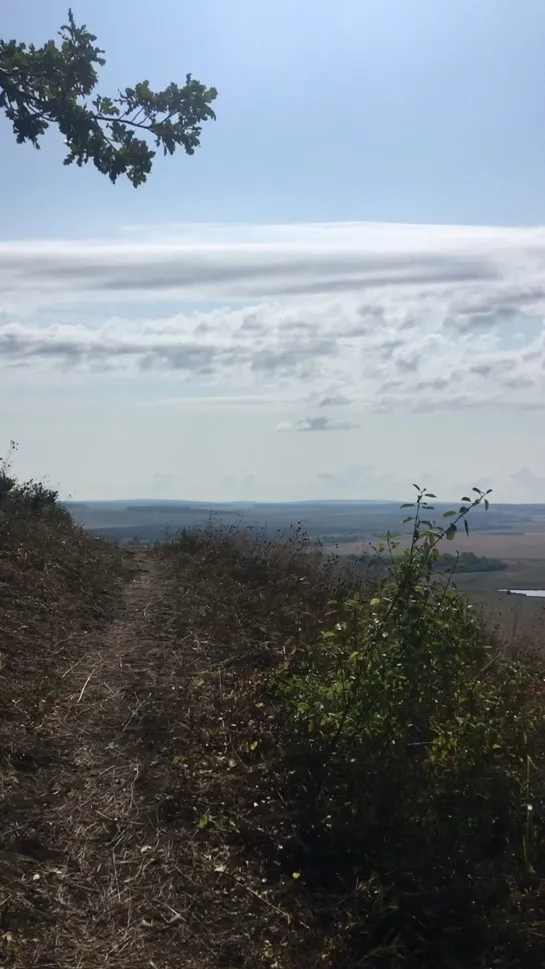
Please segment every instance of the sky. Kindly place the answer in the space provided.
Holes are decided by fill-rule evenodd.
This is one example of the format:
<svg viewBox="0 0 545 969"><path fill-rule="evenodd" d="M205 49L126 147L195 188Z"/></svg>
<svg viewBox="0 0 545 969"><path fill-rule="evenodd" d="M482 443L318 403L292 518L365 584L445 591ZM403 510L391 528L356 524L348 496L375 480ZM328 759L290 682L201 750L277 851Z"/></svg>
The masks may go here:
<svg viewBox="0 0 545 969"><path fill-rule="evenodd" d="M201 500L406 499L415 481L449 501L473 486L492 487L497 501L545 501L545 128L545 5L539 0L280 0L154 0L72 0L74 17L94 31L108 58L97 89L108 94L147 77L155 89L191 74L219 91L216 122L206 124L195 156L158 157L148 183L136 191L126 180L113 185L91 167L64 167L62 140L48 133L39 152L16 144L8 121L0 114L0 162L4 186L0 223L0 456L16 439L19 476L45 478L64 495L82 499L151 497ZM0 37L42 44L66 21L66 0L21 0L2 11Z"/></svg>

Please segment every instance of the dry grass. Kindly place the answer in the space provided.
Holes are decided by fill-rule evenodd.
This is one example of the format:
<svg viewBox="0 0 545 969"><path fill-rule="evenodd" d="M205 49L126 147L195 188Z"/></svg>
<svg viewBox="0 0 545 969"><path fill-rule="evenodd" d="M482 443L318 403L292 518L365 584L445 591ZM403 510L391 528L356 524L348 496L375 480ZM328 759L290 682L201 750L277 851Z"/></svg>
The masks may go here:
<svg viewBox="0 0 545 969"><path fill-rule="evenodd" d="M51 880L59 879L64 863L64 848L57 843L46 817L64 785L70 784L73 773L72 742L67 742L62 730L70 709L64 703L67 670L75 659L93 650L97 635L110 624L117 610L123 570L119 551L85 535L58 508L37 512L22 507L15 512L4 505L0 510L0 592L2 665L0 683L0 735L2 848L0 854L0 949L4 962L28 966L35 964L31 950L41 948L32 938L52 929L57 917L50 889Z"/></svg>
<svg viewBox="0 0 545 969"><path fill-rule="evenodd" d="M41 514L3 515L0 543L0 586L2 610L1 759L0 950L3 964L18 967L168 967L182 959L186 966L254 964L259 952L270 966L265 928L273 940L298 935L297 907L287 878L285 906L269 900L262 871L237 854L234 845L252 823L252 714L260 678L275 654L289 646L302 573L285 584L285 561L268 554L245 565L264 570L254 589L249 575L233 578L230 569L244 565L243 558L230 560L231 541L213 541L192 553L127 553L89 537L58 510ZM276 627L265 619L263 593L274 573L278 609Z"/></svg>
<svg viewBox="0 0 545 969"><path fill-rule="evenodd" d="M248 548L231 537L210 536L190 549L181 544L158 552L126 553L123 570L119 552L84 536L69 524L45 522L39 530L24 532L26 576L32 575L32 596L23 591L23 574L15 544L4 548L4 573L12 576L9 605L12 649L3 684L4 709L25 707L25 718L14 715L19 733L4 735L2 905L2 956L5 964L17 967L143 967L272 966L276 951L282 962L312 966L317 915L306 909L290 871L269 870L263 854L268 835L264 827L270 783L254 743L274 745L274 727L261 712L259 698L272 664L317 620L302 611L301 582L316 568L294 548ZM310 598L323 607L332 590L332 572L325 569ZM121 570L129 580L121 601Z"/></svg>
<svg viewBox="0 0 545 969"><path fill-rule="evenodd" d="M323 624L329 596L346 592L350 585L330 564L315 565L302 553L298 537L282 547L246 536L211 532L201 537L189 534L156 553L169 577L153 617L161 646L153 655L158 689L142 725L153 750L160 751L147 771L147 791L158 800L159 841L169 841L170 855L162 885L174 878L175 896L185 901L179 932L197 966L258 967L316 966L326 958L319 906L312 906L297 881L291 842L296 823L289 810L289 779L275 769L267 752L274 753L280 728L266 699L270 674L299 640L317 635Z"/></svg>
<svg viewBox="0 0 545 969"><path fill-rule="evenodd" d="M442 914L441 898L388 897L371 877L362 885L346 870L341 877L333 859L302 836L301 794L281 756L286 727L271 694L271 680L297 645L315 642L332 621L329 602L354 590L355 576L340 572L337 562L310 558L299 535L281 546L255 537L211 530L199 535L188 533L159 549L126 553L87 537L64 517L3 521L0 533L0 602L2 610L1 749L0 964L18 969L145 969L216 969L341 969L395 965L395 933L423 934L430 960L405 961L404 965L518 967L517 956L481 962L469 947L466 961L451 961L452 931L462 933L473 917L460 897L458 908ZM528 929L533 967L542 963L545 933L541 889L530 875L520 899L488 898L488 918L500 942L511 923Z"/></svg>
<svg viewBox="0 0 545 969"><path fill-rule="evenodd" d="M163 753L149 774L151 789L159 799L163 830L171 830L172 857L177 860L178 891L193 902L185 917L182 939L201 942L198 965L291 969L323 965L331 969L440 966L454 968L541 966L545 952L545 901L540 877L519 872L511 882L511 862L490 860L488 877L470 894L464 876L453 890L431 884L419 891L401 871L384 881L370 869L362 878L361 846L337 846L315 838L309 818L312 809L311 775L283 755L289 746L285 720L271 685L295 646L315 643L334 621L329 603L354 590L357 575L340 575L334 562L309 563L296 541L280 546L247 536L213 532L200 536L188 533L159 552L169 578L157 618L164 642L155 664L161 671L160 703L150 708L147 730Z"/></svg>

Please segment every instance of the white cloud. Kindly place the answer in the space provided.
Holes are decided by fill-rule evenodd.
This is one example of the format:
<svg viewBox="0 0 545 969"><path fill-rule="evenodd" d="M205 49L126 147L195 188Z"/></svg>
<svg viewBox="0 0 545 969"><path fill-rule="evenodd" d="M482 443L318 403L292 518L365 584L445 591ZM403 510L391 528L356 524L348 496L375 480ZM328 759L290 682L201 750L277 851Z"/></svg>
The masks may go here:
<svg viewBox="0 0 545 969"><path fill-rule="evenodd" d="M321 399L319 405L320 407L335 406L343 406L351 404L351 400L341 393L338 394L327 395Z"/></svg>
<svg viewBox="0 0 545 969"><path fill-rule="evenodd" d="M202 300L256 300L340 293L358 293L382 287L476 285L496 290L514 270L512 283L519 283L519 271L535 287L520 286L520 297L543 298L542 270L545 251L545 228L512 229L506 228L349 223L272 226L188 226L176 235L166 232L162 242L156 236L131 240L77 241L48 240L0 243L0 275L3 294L11 300L25 291L49 300L67 293L102 298L178 298Z"/></svg>
<svg viewBox="0 0 545 969"><path fill-rule="evenodd" d="M517 228L354 224L277 226L191 226L133 236L131 241L0 243L0 360L7 368L79 369L97 372L169 373L207 388L209 399L256 401L311 400L319 407L343 405L355 411L399 409L424 410L492 404L530 409L545 406L545 228ZM171 313L172 300L206 302L210 308ZM71 306L73 323L50 322L56 307L62 306L63 320ZM156 306L150 318L143 318L138 306ZM112 316L112 303L119 305L119 315ZM160 310L168 299L169 313Z"/></svg>
<svg viewBox="0 0 545 969"><path fill-rule="evenodd" d="M357 429L360 425L346 421L337 421L321 415L308 417L293 423L283 423L277 426L277 430L282 431L314 432L329 431L340 431L353 430Z"/></svg>

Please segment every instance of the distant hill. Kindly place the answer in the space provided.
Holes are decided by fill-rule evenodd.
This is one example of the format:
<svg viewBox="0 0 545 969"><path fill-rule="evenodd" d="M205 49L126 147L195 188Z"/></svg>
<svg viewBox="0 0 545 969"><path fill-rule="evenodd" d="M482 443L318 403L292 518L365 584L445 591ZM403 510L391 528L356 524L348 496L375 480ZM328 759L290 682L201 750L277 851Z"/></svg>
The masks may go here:
<svg viewBox="0 0 545 969"><path fill-rule="evenodd" d="M113 501L66 502L67 506L76 519L95 534L117 541L128 542L136 539L148 543L188 527L195 528L205 523L211 516L227 525L259 528L271 534L285 534L290 528L299 526L313 539L329 544L368 541L389 530L405 534L410 531L410 523L402 524L403 519L411 510L400 511L401 502L374 500L309 500L289 502L234 502L216 503L180 500L128 499ZM545 533L545 505L493 504L487 513L481 507L472 514L472 531L500 534ZM439 520L444 512L458 503L436 503L433 515Z"/></svg>

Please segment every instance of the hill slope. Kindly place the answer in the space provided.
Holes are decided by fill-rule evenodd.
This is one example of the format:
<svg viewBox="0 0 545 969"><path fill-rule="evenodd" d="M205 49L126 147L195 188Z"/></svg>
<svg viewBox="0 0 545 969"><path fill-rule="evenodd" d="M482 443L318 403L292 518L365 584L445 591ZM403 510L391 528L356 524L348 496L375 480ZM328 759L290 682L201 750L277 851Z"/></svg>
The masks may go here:
<svg viewBox="0 0 545 969"><path fill-rule="evenodd" d="M236 967L272 969L413 966L481 968L541 967L545 953L545 854L542 842L545 732L543 724L541 660L501 658L496 644L461 598L405 569L380 588L309 551L298 531L282 544L232 530L188 531L160 548L128 552L89 537L55 503L35 504L0 502L0 605L2 617L0 903L2 964L18 967L154 969Z"/></svg>

